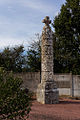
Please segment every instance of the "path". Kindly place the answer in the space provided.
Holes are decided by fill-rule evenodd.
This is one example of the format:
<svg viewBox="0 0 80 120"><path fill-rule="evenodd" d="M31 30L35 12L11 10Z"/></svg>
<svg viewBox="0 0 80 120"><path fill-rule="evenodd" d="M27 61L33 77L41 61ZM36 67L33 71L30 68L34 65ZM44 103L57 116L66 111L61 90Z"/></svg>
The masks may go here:
<svg viewBox="0 0 80 120"><path fill-rule="evenodd" d="M70 100L66 99L64 100L60 100L60 103L58 104L50 104L52 105L46 104L47 105L43 104L45 105L39 103L35 101L33 102L32 111L30 112L30 116L28 120L80 120L80 100Z"/></svg>

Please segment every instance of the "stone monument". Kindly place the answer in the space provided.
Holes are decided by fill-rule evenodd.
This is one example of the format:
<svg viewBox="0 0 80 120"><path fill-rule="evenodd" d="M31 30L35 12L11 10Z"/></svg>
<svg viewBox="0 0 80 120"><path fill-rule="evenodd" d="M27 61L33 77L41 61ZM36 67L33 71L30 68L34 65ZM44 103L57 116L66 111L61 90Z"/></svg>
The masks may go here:
<svg viewBox="0 0 80 120"><path fill-rule="evenodd" d="M53 78L53 42L52 35L53 33L49 24L51 23L51 19L50 21L48 16L47 15L43 21L44 24L45 22L45 25L42 32L42 36L41 47L41 82L38 86L37 93L37 101L43 104L51 104L58 103L59 101L58 99L59 93L57 89L56 84Z"/></svg>

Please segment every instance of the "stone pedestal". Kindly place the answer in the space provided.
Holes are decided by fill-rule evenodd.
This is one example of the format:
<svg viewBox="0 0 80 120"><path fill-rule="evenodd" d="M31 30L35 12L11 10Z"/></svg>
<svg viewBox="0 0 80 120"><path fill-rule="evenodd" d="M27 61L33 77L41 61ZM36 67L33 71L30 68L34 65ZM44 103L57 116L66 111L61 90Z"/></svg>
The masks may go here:
<svg viewBox="0 0 80 120"><path fill-rule="evenodd" d="M44 82L38 85L37 94L37 101L43 104L55 104L59 102L58 99L58 91L56 87L56 85L54 81L49 81L51 82Z"/></svg>
<svg viewBox="0 0 80 120"><path fill-rule="evenodd" d="M42 36L41 47L41 82L38 86L37 93L37 101L43 104L52 104L60 102L58 100L59 93L56 86L55 81L53 79L53 42L52 35L52 31L49 25L51 22L52 21L50 21L48 16L46 16L46 17L43 21L44 24L45 22L45 25L42 32Z"/></svg>

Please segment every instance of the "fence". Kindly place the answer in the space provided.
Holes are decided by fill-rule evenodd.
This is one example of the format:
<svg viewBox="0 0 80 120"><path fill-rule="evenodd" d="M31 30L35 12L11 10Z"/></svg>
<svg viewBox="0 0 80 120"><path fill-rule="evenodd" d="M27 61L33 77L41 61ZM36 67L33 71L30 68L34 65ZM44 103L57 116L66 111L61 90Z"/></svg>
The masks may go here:
<svg viewBox="0 0 80 120"><path fill-rule="evenodd" d="M57 85L57 87L59 90L59 95L65 95L76 96L80 96L80 75L72 75L71 73L69 74L57 74L53 75L53 79L54 79ZM26 72L28 73L23 73L17 74L15 75L20 77L24 80L23 81L22 87L27 88L34 92L36 92L38 84L40 83L40 73L38 72Z"/></svg>

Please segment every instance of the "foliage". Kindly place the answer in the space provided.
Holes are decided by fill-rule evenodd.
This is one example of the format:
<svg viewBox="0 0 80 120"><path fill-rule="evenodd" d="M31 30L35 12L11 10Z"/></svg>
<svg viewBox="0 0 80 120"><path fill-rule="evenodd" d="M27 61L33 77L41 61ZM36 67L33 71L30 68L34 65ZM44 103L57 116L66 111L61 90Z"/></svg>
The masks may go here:
<svg viewBox="0 0 80 120"><path fill-rule="evenodd" d="M31 45L30 45L28 50L27 53L27 70L30 71L35 72L40 71L41 67L41 44L40 46L41 42L41 38L39 34L36 34L37 41L34 41L34 39Z"/></svg>
<svg viewBox="0 0 80 120"><path fill-rule="evenodd" d="M23 54L24 50L23 48L25 47L22 46L17 46L19 47L15 47L10 49L11 48L6 48L1 52L0 53L0 67L2 67L6 68L7 71L20 72L24 71L23 70L23 66L25 66L25 55Z"/></svg>
<svg viewBox="0 0 80 120"><path fill-rule="evenodd" d="M55 69L58 68L58 71L55 72L68 72L72 71L75 74L80 74L80 68L79 64L80 60L80 1L78 0L66 0L66 1L65 5L62 5L60 13L55 18L53 25L55 29L55 36L56 38L54 42L55 46L54 44L54 53ZM58 65L60 66L57 66Z"/></svg>
<svg viewBox="0 0 80 120"><path fill-rule="evenodd" d="M13 76L12 72L10 73L6 72L4 69L0 68L0 120L7 120L5 119L12 120L26 120L25 116L28 117L29 113L31 109L30 110L31 102L31 98L30 93L26 93L26 91L21 89L20 90L21 83L22 85L22 80L19 78Z"/></svg>
<svg viewBox="0 0 80 120"><path fill-rule="evenodd" d="M31 50L31 49L27 51L27 61L28 69L27 67L28 71L36 72L40 70L41 65L40 56L38 52L34 50Z"/></svg>

